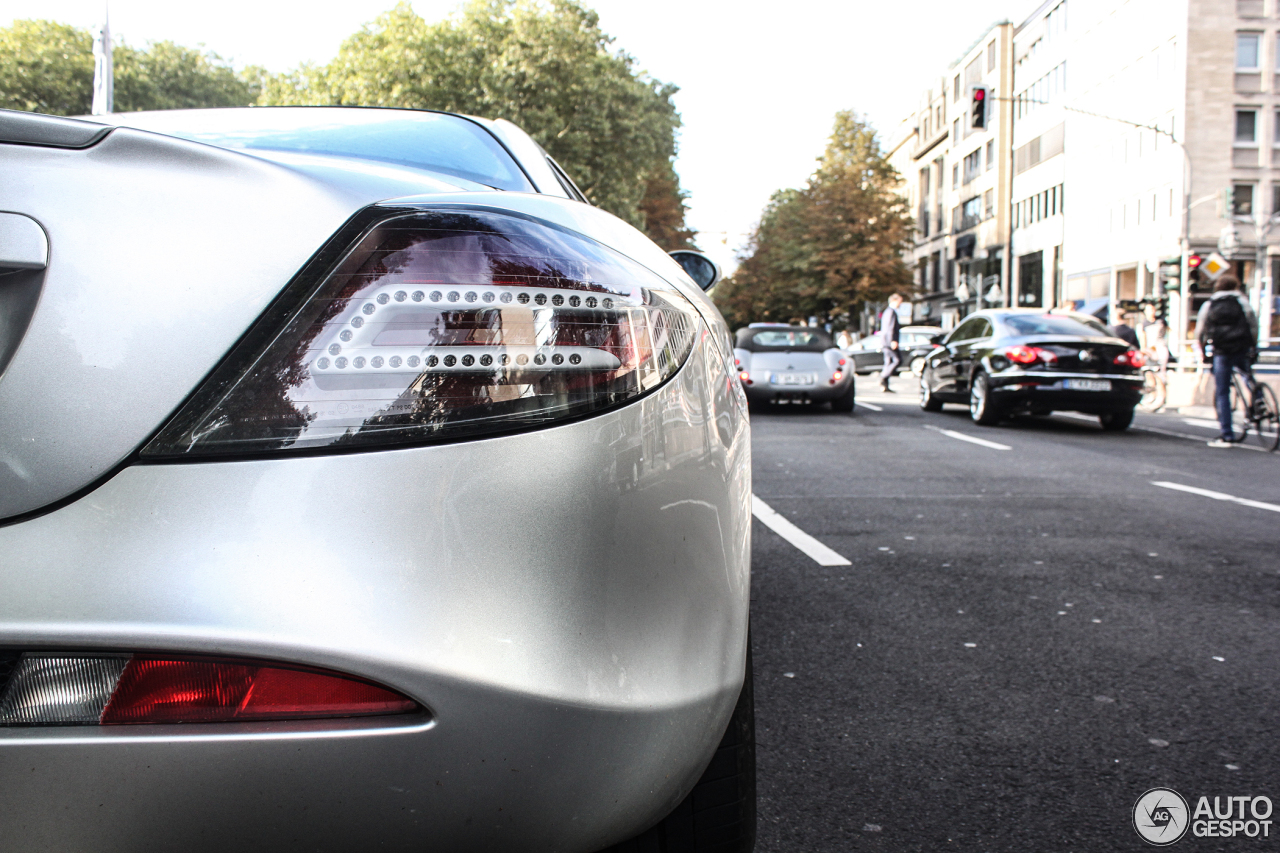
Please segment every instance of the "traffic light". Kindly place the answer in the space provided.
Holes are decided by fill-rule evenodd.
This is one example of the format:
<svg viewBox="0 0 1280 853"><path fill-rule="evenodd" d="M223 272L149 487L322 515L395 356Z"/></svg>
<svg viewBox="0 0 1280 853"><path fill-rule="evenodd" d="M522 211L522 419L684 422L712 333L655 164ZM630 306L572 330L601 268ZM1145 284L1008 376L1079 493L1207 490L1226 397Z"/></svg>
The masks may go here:
<svg viewBox="0 0 1280 853"><path fill-rule="evenodd" d="M1190 254L1187 262L1188 270L1188 290L1192 292L1198 291L1198 286L1201 281L1203 276L1199 269L1204 260L1203 256L1196 254Z"/></svg>
<svg viewBox="0 0 1280 853"><path fill-rule="evenodd" d="M985 86L978 85L971 88L970 129L985 129L987 125L987 104L989 96L989 89Z"/></svg>

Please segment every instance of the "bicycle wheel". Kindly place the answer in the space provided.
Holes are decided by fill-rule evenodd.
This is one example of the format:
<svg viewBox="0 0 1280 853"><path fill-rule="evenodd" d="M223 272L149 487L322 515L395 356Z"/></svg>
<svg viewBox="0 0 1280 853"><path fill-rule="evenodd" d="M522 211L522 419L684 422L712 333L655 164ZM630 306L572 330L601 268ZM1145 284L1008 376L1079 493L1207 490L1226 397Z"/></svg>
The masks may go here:
<svg viewBox="0 0 1280 853"><path fill-rule="evenodd" d="M1255 387L1253 415L1253 426L1258 439L1264 448L1274 452L1280 444L1280 409L1277 405L1277 397L1271 387L1258 381Z"/></svg>
<svg viewBox="0 0 1280 853"><path fill-rule="evenodd" d="M1152 370L1144 370L1142 394L1138 406L1143 412L1155 412L1163 406L1166 394L1164 383L1156 371Z"/></svg>
<svg viewBox="0 0 1280 853"><path fill-rule="evenodd" d="M1250 407L1249 403L1251 395L1244 381L1237 373L1233 378L1230 395L1230 400L1232 420L1232 434L1231 439L1234 443L1243 441L1247 435L1250 423Z"/></svg>

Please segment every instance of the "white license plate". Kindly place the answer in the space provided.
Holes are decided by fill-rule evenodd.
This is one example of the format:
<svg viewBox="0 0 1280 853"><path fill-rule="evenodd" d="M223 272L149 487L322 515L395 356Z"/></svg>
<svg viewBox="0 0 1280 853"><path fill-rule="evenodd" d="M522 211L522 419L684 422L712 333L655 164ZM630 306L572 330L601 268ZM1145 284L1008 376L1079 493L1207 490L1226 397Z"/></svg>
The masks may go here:
<svg viewBox="0 0 1280 853"><path fill-rule="evenodd" d="M775 375L775 384L788 385L810 385L816 383L816 378L814 374L810 373L780 373Z"/></svg>
<svg viewBox="0 0 1280 853"><path fill-rule="evenodd" d="M1062 387L1067 390L1086 391L1100 391L1104 392L1112 390L1112 384L1110 380L1077 379L1063 379Z"/></svg>

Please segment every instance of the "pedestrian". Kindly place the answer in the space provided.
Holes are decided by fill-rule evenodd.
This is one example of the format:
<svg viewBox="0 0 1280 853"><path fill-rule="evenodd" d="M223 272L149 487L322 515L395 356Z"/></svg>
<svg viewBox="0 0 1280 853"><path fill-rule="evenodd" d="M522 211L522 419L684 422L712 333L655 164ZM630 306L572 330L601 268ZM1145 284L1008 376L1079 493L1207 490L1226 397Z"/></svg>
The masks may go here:
<svg viewBox="0 0 1280 853"><path fill-rule="evenodd" d="M1252 381L1251 368L1254 358L1258 332L1258 321L1240 288L1240 282L1234 275L1224 274L1216 281L1212 298L1202 306L1197 317L1196 344L1200 359L1204 360L1207 346L1212 345L1212 368L1215 381L1215 404L1221 435L1207 445L1216 448L1230 448L1234 442L1230 394L1233 374L1237 369Z"/></svg>
<svg viewBox="0 0 1280 853"><path fill-rule="evenodd" d="M1149 355L1151 361L1158 367L1162 377L1167 370L1171 355L1169 347L1169 332L1167 322L1157 314L1156 307L1148 304L1145 309L1147 321L1144 325L1142 331L1146 351Z"/></svg>
<svg viewBox="0 0 1280 853"><path fill-rule="evenodd" d="M880 379L881 391L893 393L889 385L889 380L901 363L901 355L899 351L899 333L901 324L897 311L904 298L896 292L889 297L888 306L880 315L883 364Z"/></svg>
<svg viewBox="0 0 1280 853"><path fill-rule="evenodd" d="M1125 315L1118 312L1114 315L1115 323L1108 328L1112 335L1123 340L1135 349L1140 349L1140 344L1136 331L1127 323Z"/></svg>

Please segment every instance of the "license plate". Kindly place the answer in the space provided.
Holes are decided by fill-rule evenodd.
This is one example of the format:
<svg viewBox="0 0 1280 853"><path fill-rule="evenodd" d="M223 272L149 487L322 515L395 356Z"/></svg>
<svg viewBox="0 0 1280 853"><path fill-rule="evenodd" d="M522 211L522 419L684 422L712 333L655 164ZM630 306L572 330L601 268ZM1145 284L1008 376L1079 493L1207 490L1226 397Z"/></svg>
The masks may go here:
<svg viewBox="0 0 1280 853"><path fill-rule="evenodd" d="M1086 391L1100 391L1104 392L1112 390L1111 380L1076 379L1064 379L1062 387L1067 390Z"/></svg>
<svg viewBox="0 0 1280 853"><path fill-rule="evenodd" d="M815 383L816 379L815 375L811 373L781 373L775 375L775 384L788 385L810 385Z"/></svg>

